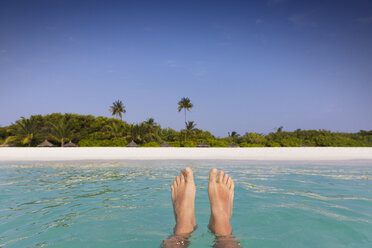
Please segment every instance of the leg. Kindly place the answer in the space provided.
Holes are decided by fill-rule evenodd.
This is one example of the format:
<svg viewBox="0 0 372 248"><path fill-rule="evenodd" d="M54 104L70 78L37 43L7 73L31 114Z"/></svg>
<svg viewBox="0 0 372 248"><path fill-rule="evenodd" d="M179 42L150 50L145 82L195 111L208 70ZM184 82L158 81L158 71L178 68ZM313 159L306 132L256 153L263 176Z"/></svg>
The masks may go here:
<svg viewBox="0 0 372 248"><path fill-rule="evenodd" d="M196 188L195 187L193 174L192 169L188 167L181 171L180 175L176 177L171 187L171 195L173 206L174 214L176 222L174 229L174 235L169 238L162 243L161 247L186 247L189 243L188 239L196 227L195 211L194 208Z"/></svg>
<svg viewBox="0 0 372 248"><path fill-rule="evenodd" d="M217 169L213 168L210 172L208 188L208 193L210 201L211 212L209 224L208 226L212 233L216 235L215 243L214 247L240 247L238 242L232 234L231 236L232 230L230 223L230 220L232 215L234 192L234 183L230 177L221 170L218 173ZM217 172L218 174L218 180L217 177Z"/></svg>

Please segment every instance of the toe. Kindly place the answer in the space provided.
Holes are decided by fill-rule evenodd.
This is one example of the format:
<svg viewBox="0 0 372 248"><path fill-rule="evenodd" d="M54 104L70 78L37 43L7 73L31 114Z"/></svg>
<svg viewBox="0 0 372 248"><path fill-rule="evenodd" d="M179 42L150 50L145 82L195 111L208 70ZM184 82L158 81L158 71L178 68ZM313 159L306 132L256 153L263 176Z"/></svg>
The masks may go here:
<svg viewBox="0 0 372 248"><path fill-rule="evenodd" d="M230 187L230 191L231 189L233 192L234 188L234 182L232 182Z"/></svg>
<svg viewBox="0 0 372 248"><path fill-rule="evenodd" d="M228 174L225 174L223 178L223 184L227 184L228 178L229 178Z"/></svg>
<svg viewBox="0 0 372 248"><path fill-rule="evenodd" d="M218 178L218 182L221 183L223 179L224 173L223 169L222 171L221 169L219 172Z"/></svg>
<svg viewBox="0 0 372 248"><path fill-rule="evenodd" d="M172 183L171 188L171 196L173 200L175 197L174 189L174 185Z"/></svg>
<svg viewBox="0 0 372 248"><path fill-rule="evenodd" d="M217 176L217 172L219 171L215 168L211 169L209 177L209 181L212 182L216 182Z"/></svg>
<svg viewBox="0 0 372 248"><path fill-rule="evenodd" d="M189 182L193 182L194 180L193 172L191 168L190 167L186 167L184 171L186 175L186 181Z"/></svg>
<svg viewBox="0 0 372 248"><path fill-rule="evenodd" d="M185 182L184 172L182 171L181 170L180 174L179 178L180 176L180 182L183 183Z"/></svg>
<svg viewBox="0 0 372 248"><path fill-rule="evenodd" d="M228 188L231 188L232 181L231 177L228 177L227 182L226 184Z"/></svg>
<svg viewBox="0 0 372 248"><path fill-rule="evenodd" d="M180 185L181 180L180 176L177 176L176 179L176 184L179 185Z"/></svg>

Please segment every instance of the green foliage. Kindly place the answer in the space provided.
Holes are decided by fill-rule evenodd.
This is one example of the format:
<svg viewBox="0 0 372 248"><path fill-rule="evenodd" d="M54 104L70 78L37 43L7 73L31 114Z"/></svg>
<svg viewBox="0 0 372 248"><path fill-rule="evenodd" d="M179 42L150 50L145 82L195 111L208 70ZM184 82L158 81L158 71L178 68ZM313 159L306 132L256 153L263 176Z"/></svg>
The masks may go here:
<svg viewBox="0 0 372 248"><path fill-rule="evenodd" d="M0 127L0 139L4 140L7 136L7 129L4 127Z"/></svg>
<svg viewBox="0 0 372 248"><path fill-rule="evenodd" d="M81 147L124 147L126 146L128 142L123 138L113 138L111 139L101 140L87 139L83 139L78 142L78 145Z"/></svg>
<svg viewBox="0 0 372 248"><path fill-rule="evenodd" d="M161 140L164 140L169 141L168 144L173 141L179 140L179 132L176 131L176 130L169 128L165 128L167 129L161 129L159 133Z"/></svg>
<svg viewBox="0 0 372 248"><path fill-rule="evenodd" d="M120 137L124 135L125 129L124 125L125 124L121 123L112 122L106 125L105 126L106 130L109 135L113 137Z"/></svg>
<svg viewBox="0 0 372 248"><path fill-rule="evenodd" d="M189 98L185 97L183 97L178 103L178 112L179 112L183 109L184 109L185 119L185 125L187 125L186 120L186 110L189 111L191 111L191 108L193 108L193 104L191 102Z"/></svg>
<svg viewBox="0 0 372 248"><path fill-rule="evenodd" d="M250 133L246 132L248 133L245 133L244 137L243 137L246 142L246 143L251 144L258 144L262 146L263 146L267 143L267 139L261 134L253 133L255 132Z"/></svg>
<svg viewBox="0 0 372 248"><path fill-rule="evenodd" d="M196 142L190 141L184 141L182 142L181 142L180 146L183 147L196 147L197 143L196 145Z"/></svg>
<svg viewBox="0 0 372 248"><path fill-rule="evenodd" d="M142 144L141 147L160 147L160 144L156 142L147 142L149 143Z"/></svg>
<svg viewBox="0 0 372 248"><path fill-rule="evenodd" d="M138 144L141 144L145 142L146 127L144 123L139 123L141 124L129 124L127 128L125 138L128 140L132 140Z"/></svg>
<svg viewBox="0 0 372 248"><path fill-rule="evenodd" d="M195 131L196 123L193 121L189 121L187 122L186 123L186 130L189 132L193 131L194 129Z"/></svg>
<svg viewBox="0 0 372 248"><path fill-rule="evenodd" d="M88 138L97 140L101 140L113 138L111 135L105 132L99 131L100 132L95 132L88 135L87 136Z"/></svg>
<svg viewBox="0 0 372 248"><path fill-rule="evenodd" d="M39 129L38 129L36 117L32 116L28 119L24 117L21 117L21 120L16 121L17 126L15 132L20 139L22 140L21 142L22 144L26 144L30 147L36 136L39 132Z"/></svg>
<svg viewBox="0 0 372 248"><path fill-rule="evenodd" d="M161 127L155 122L154 118L149 118L148 120L142 123L144 129L144 133L145 133L143 138L144 142L148 142L146 143L153 142L160 142L161 140L160 135L159 135L161 131Z"/></svg>
<svg viewBox="0 0 372 248"><path fill-rule="evenodd" d="M169 141L171 142L166 142L172 147L180 147L181 145L179 141Z"/></svg>
<svg viewBox="0 0 372 248"><path fill-rule="evenodd" d="M0 127L0 138L1 144L11 143L17 146L25 146L23 145L35 146L40 143L45 139L52 139L57 140L61 143L70 140L80 146L124 146L132 140L141 146L157 146L164 141L174 147L194 147L203 141L213 147L227 147L231 142L243 147L294 147L303 146L310 147L314 146L355 147L372 147L372 131L368 131L362 130L357 133L337 133L324 130L302 130L298 129L292 132L283 131L282 126L274 132L265 135L252 132L247 132L243 136L239 136L236 132L231 132L228 137L221 138L217 138L209 132L196 128L193 121L188 122L188 128L178 131L171 128L161 128L152 117L138 124L128 124L120 119L104 117L95 117L91 115L86 115L53 113L45 116L38 115L32 116L28 119L22 117L13 124L6 127Z"/></svg>
<svg viewBox="0 0 372 248"><path fill-rule="evenodd" d="M300 147L301 145L300 146L300 141L299 139L295 137L290 137L292 138L285 138L280 141L280 145L284 147Z"/></svg>
<svg viewBox="0 0 372 248"><path fill-rule="evenodd" d="M239 146L242 147L263 147L265 146L261 144L257 144L244 142L242 143L240 143Z"/></svg>
<svg viewBox="0 0 372 248"><path fill-rule="evenodd" d="M232 131L230 135L230 132L228 135L233 138L236 138L240 136L236 131Z"/></svg>
<svg viewBox="0 0 372 248"><path fill-rule="evenodd" d="M282 146L278 143L273 141L269 141L267 144L268 147L279 147Z"/></svg>
<svg viewBox="0 0 372 248"><path fill-rule="evenodd" d="M2 146L8 145L9 144L17 140L17 136L8 136L5 140L1 140L0 143Z"/></svg>
<svg viewBox="0 0 372 248"><path fill-rule="evenodd" d="M117 116L115 117L120 117L122 120L122 114L125 114L126 113L125 106L124 106L122 101L118 100L113 103L113 104L110 108L110 110L111 114Z"/></svg>
<svg viewBox="0 0 372 248"><path fill-rule="evenodd" d="M188 97L183 97L178 103L178 112L179 112L183 109L190 111L190 110L193 106L193 105Z"/></svg>
<svg viewBox="0 0 372 248"><path fill-rule="evenodd" d="M204 142L208 144L212 147L228 147L229 143L227 141L223 140L211 139L209 139Z"/></svg>
<svg viewBox="0 0 372 248"><path fill-rule="evenodd" d="M57 121L55 122L50 122L51 128L51 136L52 138L60 143L63 148L65 141L67 141L71 138L72 134L72 129L69 123L70 117L69 115L66 115L62 117Z"/></svg>

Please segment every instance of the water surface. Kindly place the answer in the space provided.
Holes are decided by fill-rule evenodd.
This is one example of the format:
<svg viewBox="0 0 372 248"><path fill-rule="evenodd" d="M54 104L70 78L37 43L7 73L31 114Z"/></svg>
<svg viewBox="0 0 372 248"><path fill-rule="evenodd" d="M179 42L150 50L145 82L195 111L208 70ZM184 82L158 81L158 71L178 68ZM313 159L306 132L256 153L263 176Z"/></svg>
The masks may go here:
<svg viewBox="0 0 372 248"><path fill-rule="evenodd" d="M158 247L164 239L171 235L174 223L170 194L170 186L175 176L186 166L191 166L195 172L197 190L196 201L196 216L199 227L191 238L191 247L210 247L213 243L214 237L207 229L210 211L207 192L208 172L211 167L223 168L235 181L235 191L234 211L232 219L233 233L244 247L372 247L372 165L322 164L267 164L263 164L234 161L114 161L107 162L5 163L0 164L0 247Z"/></svg>

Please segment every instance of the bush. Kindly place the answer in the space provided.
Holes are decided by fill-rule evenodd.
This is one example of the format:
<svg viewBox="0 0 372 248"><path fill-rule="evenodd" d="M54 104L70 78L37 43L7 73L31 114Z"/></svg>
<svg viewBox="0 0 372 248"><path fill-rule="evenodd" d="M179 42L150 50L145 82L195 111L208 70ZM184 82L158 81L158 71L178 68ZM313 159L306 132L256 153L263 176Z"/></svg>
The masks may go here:
<svg viewBox="0 0 372 248"><path fill-rule="evenodd" d="M281 142L280 142L283 147L300 147L301 142L298 138L294 137L290 138L286 138L281 140Z"/></svg>
<svg viewBox="0 0 372 248"><path fill-rule="evenodd" d="M87 139L83 139L78 142L78 145L81 147L124 147L127 145L127 141L123 138L113 138L109 140L99 140Z"/></svg>
<svg viewBox="0 0 372 248"><path fill-rule="evenodd" d="M141 144L146 143L142 146L159 146L155 142L161 143L162 140L167 142L173 147L194 147L198 144L204 141L213 147L226 147L230 143L240 144L241 147L258 147L262 146L275 147L282 146L286 147L301 146L340 146L347 147L356 146L360 147L365 146L372 147L372 130L368 131L362 130L357 133L338 133L325 130L304 130L298 129L292 132L283 131L281 127L277 132L265 135L257 133L251 132L239 137L232 137L216 138L210 132L199 129L195 129L191 131L187 131L183 129L179 131L169 128L163 129L156 123L150 124L147 122L143 122L136 124L128 124L124 121L113 118L103 117L95 117L91 115L68 114L54 113L45 116L37 115L31 116L36 125L37 133L32 140L31 146L35 146L40 143L46 138L51 140L51 127L50 122L55 123L63 117L67 118L72 131L69 138L81 146L124 146L128 143L122 138L125 137L130 141L132 138L136 143ZM3 142L11 136L18 136L12 143L16 146L28 146L22 143L26 136L21 132L18 124L12 124L6 127L0 127L0 140Z"/></svg>
<svg viewBox="0 0 372 248"><path fill-rule="evenodd" d="M245 137L247 143L252 144L259 144L263 145L266 144L267 140L266 140L265 136L252 132L254 133L247 133L244 135L244 139Z"/></svg>
<svg viewBox="0 0 372 248"><path fill-rule="evenodd" d="M207 140L206 143L210 145L212 147L228 147L229 143L227 141L221 140Z"/></svg>
<svg viewBox="0 0 372 248"><path fill-rule="evenodd" d="M7 132L6 128L2 127L0 127L0 139L5 140L5 139L7 136Z"/></svg>
<svg viewBox="0 0 372 248"><path fill-rule="evenodd" d="M176 141L172 142L166 142L172 147L180 147L181 146L179 141Z"/></svg>
<svg viewBox="0 0 372 248"><path fill-rule="evenodd" d="M95 133L89 134L89 139L94 140L99 140L110 139L111 136L107 133L103 132L93 132Z"/></svg>
<svg viewBox="0 0 372 248"><path fill-rule="evenodd" d="M192 141L184 141L181 143L181 147L196 147L196 144Z"/></svg>
<svg viewBox="0 0 372 248"><path fill-rule="evenodd" d="M241 143L238 145L241 147L264 147L264 145L260 144L252 144L245 142Z"/></svg>
<svg viewBox="0 0 372 248"><path fill-rule="evenodd" d="M143 147L160 147L160 144L156 142L150 142L146 143L140 146Z"/></svg>
<svg viewBox="0 0 372 248"><path fill-rule="evenodd" d="M273 141L269 141L267 144L267 146L272 147L280 147L282 146L278 143Z"/></svg>

